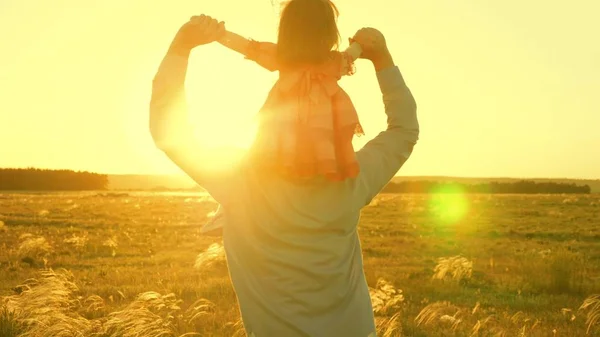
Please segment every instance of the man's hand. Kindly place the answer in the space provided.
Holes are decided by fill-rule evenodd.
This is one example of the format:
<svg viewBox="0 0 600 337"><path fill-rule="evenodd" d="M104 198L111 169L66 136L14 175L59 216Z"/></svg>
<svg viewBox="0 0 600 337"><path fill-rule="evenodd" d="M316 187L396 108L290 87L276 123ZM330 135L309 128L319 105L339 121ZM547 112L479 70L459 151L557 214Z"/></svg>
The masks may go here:
<svg viewBox="0 0 600 337"><path fill-rule="evenodd" d="M372 61L377 71L394 65L392 57L388 49L384 35L376 29L372 28L361 28L350 40L351 43L356 42L360 44L363 50L360 58L368 59Z"/></svg>
<svg viewBox="0 0 600 337"><path fill-rule="evenodd" d="M198 46L213 42L221 38L225 33L225 29L224 22L220 22L209 16L201 15L199 16L194 16L180 28L172 42L169 51L172 52L185 55L189 54L192 49Z"/></svg>

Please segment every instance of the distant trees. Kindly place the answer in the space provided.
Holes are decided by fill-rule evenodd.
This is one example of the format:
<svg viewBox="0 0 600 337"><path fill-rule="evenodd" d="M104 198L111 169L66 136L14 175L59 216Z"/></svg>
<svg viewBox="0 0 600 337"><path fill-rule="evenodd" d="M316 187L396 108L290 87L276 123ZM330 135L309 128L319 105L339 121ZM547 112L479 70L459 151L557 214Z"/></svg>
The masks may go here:
<svg viewBox="0 0 600 337"><path fill-rule="evenodd" d="M591 193L591 189L589 185L581 185L562 183L549 182L537 183L533 181L526 181L521 181L506 183L494 182L474 184L464 184L453 182L421 181L416 181L394 182L389 184L384 188L383 192L388 193L479 193L504 194L587 194Z"/></svg>
<svg viewBox="0 0 600 337"><path fill-rule="evenodd" d="M53 170L29 168L25 169L0 169L0 190L44 190L65 191L88 190L105 190L108 185L108 176L106 175L88 172L79 172L68 170Z"/></svg>
<svg viewBox="0 0 600 337"><path fill-rule="evenodd" d="M587 185L577 185L573 183L523 181L507 182L465 183L424 180L415 180L411 181L391 182L383 189L383 193L476 193L499 194L587 194L591 193L591 187ZM33 168L21 169L0 169L0 190L54 191L107 190L109 182L108 175L81 171L37 169ZM195 189L202 190L198 185Z"/></svg>

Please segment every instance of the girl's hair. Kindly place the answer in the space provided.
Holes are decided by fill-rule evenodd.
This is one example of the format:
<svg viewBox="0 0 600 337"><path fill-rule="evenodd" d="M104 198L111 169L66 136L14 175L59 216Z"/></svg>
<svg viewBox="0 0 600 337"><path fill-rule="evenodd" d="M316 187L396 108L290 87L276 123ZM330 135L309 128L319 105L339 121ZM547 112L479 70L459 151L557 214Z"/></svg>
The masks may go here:
<svg viewBox="0 0 600 337"><path fill-rule="evenodd" d="M277 57L279 62L286 66L295 66L317 64L325 62L330 56L331 51L339 47L340 36L337 25L338 9L330 0L289 0L283 7L279 24Z"/></svg>

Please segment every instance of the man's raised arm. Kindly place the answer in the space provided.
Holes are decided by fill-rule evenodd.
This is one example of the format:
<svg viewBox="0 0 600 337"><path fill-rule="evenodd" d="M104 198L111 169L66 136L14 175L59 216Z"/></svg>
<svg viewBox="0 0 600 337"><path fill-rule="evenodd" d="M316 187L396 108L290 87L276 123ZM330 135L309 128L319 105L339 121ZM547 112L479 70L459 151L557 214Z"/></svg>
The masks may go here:
<svg viewBox="0 0 600 337"><path fill-rule="evenodd" d="M419 137L419 125L416 112L416 103L401 74L386 46L382 34L375 30L363 30L363 36L360 30L355 39L360 42L364 40L366 55L374 64L385 107L385 112L387 116L387 129L365 145L357 154L361 169L360 175L356 182L354 195L357 199L357 206L361 207L369 203L389 182L409 158ZM374 40L375 47L369 45L369 40ZM379 38L382 42L380 46L377 46Z"/></svg>
<svg viewBox="0 0 600 337"><path fill-rule="evenodd" d="M157 147L166 152L173 150L177 150L178 147L190 145L193 140L191 126L188 119L188 111L185 90L185 81L188 64L188 55L182 54L169 50L163 59L153 80L152 87L152 94L150 104L150 133Z"/></svg>
<svg viewBox="0 0 600 337"><path fill-rule="evenodd" d="M223 34L224 26L208 16L194 17L179 30L160 66L153 80L149 120L150 132L156 146L187 174L221 203L226 203L233 182L231 178L232 171L226 170L222 166L216 167L214 163L221 162L229 158L222 158L226 153L208 149L198 145L193 134L193 128L189 121L187 103L185 91L185 81L191 49L199 45L213 42ZM236 166L232 162L229 168Z"/></svg>

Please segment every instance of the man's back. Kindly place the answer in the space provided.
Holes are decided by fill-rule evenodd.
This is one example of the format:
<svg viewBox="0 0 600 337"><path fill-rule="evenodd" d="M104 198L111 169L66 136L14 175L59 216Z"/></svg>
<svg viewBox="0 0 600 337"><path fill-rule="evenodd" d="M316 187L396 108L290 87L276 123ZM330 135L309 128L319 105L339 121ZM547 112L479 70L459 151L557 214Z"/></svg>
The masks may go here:
<svg viewBox="0 0 600 337"><path fill-rule="evenodd" d="M245 174L235 200L225 211L224 241L231 275L245 322L252 322L246 328L257 336L354 336L367 336L374 331L372 310L367 286L363 272L362 257L357 231L360 209L352 207L352 183L332 183L325 180L299 184L249 171Z"/></svg>

